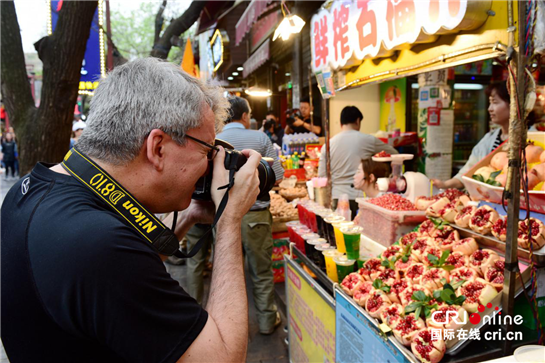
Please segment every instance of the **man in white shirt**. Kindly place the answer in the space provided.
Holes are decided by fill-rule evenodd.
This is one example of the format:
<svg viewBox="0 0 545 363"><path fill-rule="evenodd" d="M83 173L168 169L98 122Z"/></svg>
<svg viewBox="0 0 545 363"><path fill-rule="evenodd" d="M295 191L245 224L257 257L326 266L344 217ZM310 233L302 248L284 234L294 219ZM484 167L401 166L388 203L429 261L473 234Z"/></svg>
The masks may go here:
<svg viewBox="0 0 545 363"><path fill-rule="evenodd" d="M331 153L330 151L331 165L332 191L333 202L332 207L336 208L338 200L342 194L347 194L349 198L353 218L356 215L358 207L355 199L363 196L362 192L352 187L353 179L362 160L370 158L375 154L381 151L385 151L391 154L398 154L397 150L371 135L365 134L359 131L364 116L356 106L347 106L342 110L340 119L341 125L341 132L333 137L330 141ZM325 158L326 150L325 145L322 148L322 152L319 165L319 177L326 177L326 162Z"/></svg>

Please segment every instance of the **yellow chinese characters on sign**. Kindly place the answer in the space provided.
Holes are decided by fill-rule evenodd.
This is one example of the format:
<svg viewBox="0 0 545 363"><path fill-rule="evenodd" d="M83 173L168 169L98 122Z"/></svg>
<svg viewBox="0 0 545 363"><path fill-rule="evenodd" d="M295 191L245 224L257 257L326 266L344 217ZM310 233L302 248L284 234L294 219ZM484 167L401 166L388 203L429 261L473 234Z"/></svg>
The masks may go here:
<svg viewBox="0 0 545 363"><path fill-rule="evenodd" d="M82 91L93 91L98 87L99 83L98 81L93 82L87 81L88 82L80 81L79 84L79 90Z"/></svg>
<svg viewBox="0 0 545 363"><path fill-rule="evenodd" d="M291 362L335 362L335 309L329 305L303 277L297 265L294 269L289 260L286 264L287 278L290 345L289 344Z"/></svg>

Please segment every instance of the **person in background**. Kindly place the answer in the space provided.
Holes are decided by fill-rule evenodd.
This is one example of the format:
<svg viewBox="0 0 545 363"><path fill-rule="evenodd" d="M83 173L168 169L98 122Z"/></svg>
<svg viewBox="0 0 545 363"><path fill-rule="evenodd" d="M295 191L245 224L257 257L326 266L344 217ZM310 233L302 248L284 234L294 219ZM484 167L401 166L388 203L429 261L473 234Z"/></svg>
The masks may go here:
<svg viewBox="0 0 545 363"><path fill-rule="evenodd" d="M12 135L13 136L13 140L15 143L15 154L14 152L15 157L14 166L16 175L18 176L19 174L19 169L18 150L18 141L17 136L12 126L10 126L8 130Z"/></svg>
<svg viewBox="0 0 545 363"><path fill-rule="evenodd" d="M391 174L391 168L388 162L376 162L371 159L366 159L361 161L353 178L353 184L354 188L363 192L365 197L372 198L377 196L379 192L377 181L378 178L388 178Z"/></svg>
<svg viewBox="0 0 545 363"><path fill-rule="evenodd" d="M9 172L11 169L12 178L15 178L15 174L16 170L15 166L17 146L12 133L8 131L5 135L5 139L3 140L1 145L3 158L2 159L6 171L5 180L8 180L9 176Z"/></svg>
<svg viewBox="0 0 545 363"><path fill-rule="evenodd" d="M314 116L313 119L313 125L311 124L311 120L310 116L311 112L314 108L313 106L311 107L309 98L308 97L301 99L300 104L299 113L295 113L294 117L295 121L293 123L286 126L285 133L287 134L312 132L318 136L323 136L322 129L322 125L321 121L318 117Z"/></svg>
<svg viewBox="0 0 545 363"><path fill-rule="evenodd" d="M265 122L263 128L266 135L270 138L271 142L279 146L280 147L282 147L282 140L284 135L284 131L281 126L279 126L275 120L271 118L268 118Z"/></svg>
<svg viewBox="0 0 545 363"><path fill-rule="evenodd" d="M71 149L74 145L79 139L83 131L86 127L86 123L85 122L80 120L81 121L76 121L73 125L72 129L74 138L73 136L70 141L70 147Z"/></svg>
<svg viewBox="0 0 545 363"><path fill-rule="evenodd" d="M398 154L397 150L371 135L365 134L359 131L364 116L356 106L347 106L342 110L340 118L341 126L341 132L334 136L330 141L330 146L332 194L333 201L332 208L336 209L338 198L344 194L348 195L353 218L356 214L358 209L355 199L362 196L361 191L354 189L351 185L355 174L362 159L368 159L380 151L384 151L391 154ZM318 173L320 177L326 177L326 149L324 144L321 150L321 154Z"/></svg>
<svg viewBox="0 0 545 363"><path fill-rule="evenodd" d="M462 180L463 175L476 164L487 155L494 150L501 144L509 138L509 133L510 96L507 89L506 81L496 83L492 83L485 91L489 99L489 105L488 110L492 124L498 126L487 133L473 149L468 160L462 169L451 179L444 181L437 179L432 179L433 185L440 189L453 188L460 189L464 187Z"/></svg>

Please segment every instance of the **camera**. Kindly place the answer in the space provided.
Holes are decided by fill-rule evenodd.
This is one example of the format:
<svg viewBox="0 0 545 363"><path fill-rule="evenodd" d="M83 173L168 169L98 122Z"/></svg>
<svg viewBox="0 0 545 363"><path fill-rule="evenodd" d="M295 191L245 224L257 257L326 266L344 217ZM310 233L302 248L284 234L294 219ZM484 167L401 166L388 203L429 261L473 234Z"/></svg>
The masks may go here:
<svg viewBox="0 0 545 363"><path fill-rule="evenodd" d="M260 193L256 199L263 201L270 201L269 191L272 189L276 180L275 174L269 163L273 159L267 158L262 158L258 166L259 186ZM223 146L225 150L225 156L224 167L228 170L233 170L237 171L247 162L247 157L239 151L234 149L232 145L222 140L216 139L214 144L217 146ZM211 199L211 186L213 175L213 163L211 160L209 163L208 173L197 181L196 188L191 198L197 200L210 201Z"/></svg>

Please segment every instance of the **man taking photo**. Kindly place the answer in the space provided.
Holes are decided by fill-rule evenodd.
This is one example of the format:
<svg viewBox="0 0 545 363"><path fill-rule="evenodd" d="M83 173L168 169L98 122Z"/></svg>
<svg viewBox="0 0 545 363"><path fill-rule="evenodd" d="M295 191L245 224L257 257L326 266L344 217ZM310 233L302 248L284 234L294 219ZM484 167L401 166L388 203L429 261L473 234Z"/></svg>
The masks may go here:
<svg viewBox="0 0 545 363"><path fill-rule="evenodd" d="M259 183L256 169L261 157L256 151L244 150L248 162L236 173L236 183L229 189L220 187L229 185L229 175L224 166L225 150L213 146L216 133L227 116L228 102L223 98L221 89L207 86L170 63L150 58L137 60L116 68L108 77L102 80L93 98L86 128L74 149L66 155L63 165L39 164L9 191L2 206L2 302L2 340L10 362L123 362L245 361L248 336L248 313L241 245L241 220L254 203L259 192ZM151 231L162 226L138 216L146 209L150 214L182 211L174 231L179 240L194 223L211 223L227 189L230 197L217 224L216 246L210 296L206 311L169 276L162 262L167 257L160 254L135 225L139 221ZM212 159L214 169L211 191L213 204L191 201L197 180L206 173ZM86 186L66 163L75 158L102 171ZM112 191L133 196L132 202L116 204L121 195ZM117 210L125 208L136 218L131 221Z"/></svg>

